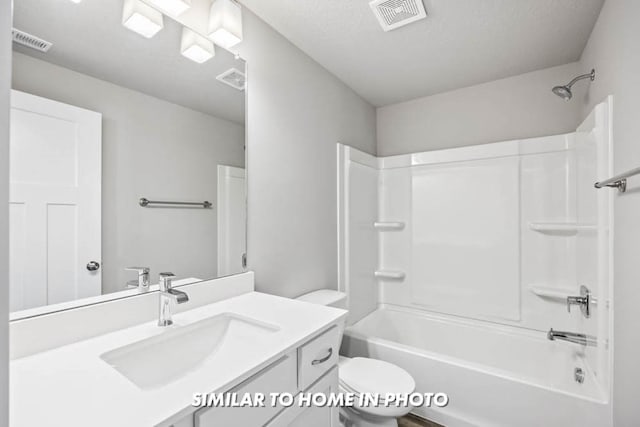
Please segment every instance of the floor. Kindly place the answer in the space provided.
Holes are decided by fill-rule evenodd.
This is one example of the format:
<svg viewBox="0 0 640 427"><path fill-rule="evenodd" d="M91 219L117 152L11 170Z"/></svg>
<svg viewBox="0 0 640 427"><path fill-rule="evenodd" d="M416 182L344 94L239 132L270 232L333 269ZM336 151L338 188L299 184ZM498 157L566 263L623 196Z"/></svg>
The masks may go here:
<svg viewBox="0 0 640 427"><path fill-rule="evenodd" d="M441 425L416 416L411 414L407 415L407 416L403 417L398 420L398 426L401 427L446 427Z"/></svg>

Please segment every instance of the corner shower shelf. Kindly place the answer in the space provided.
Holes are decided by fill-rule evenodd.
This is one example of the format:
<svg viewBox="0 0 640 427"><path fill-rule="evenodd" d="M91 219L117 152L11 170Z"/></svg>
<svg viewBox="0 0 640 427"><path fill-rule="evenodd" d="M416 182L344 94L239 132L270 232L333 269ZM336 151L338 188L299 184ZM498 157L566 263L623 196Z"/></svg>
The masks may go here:
<svg viewBox="0 0 640 427"><path fill-rule="evenodd" d="M404 272L398 271L377 270L374 274L376 278L390 280L404 280L405 276L406 276Z"/></svg>
<svg viewBox="0 0 640 427"><path fill-rule="evenodd" d="M375 222L374 224L374 228L380 231L398 231L403 230L405 226L405 222Z"/></svg>
<svg viewBox="0 0 640 427"><path fill-rule="evenodd" d="M567 297L573 295L579 295L577 290L566 287L558 288L554 287L550 287L541 285L530 285L529 290L536 295L542 298L557 300L562 300L560 301L566 302Z"/></svg>
<svg viewBox="0 0 640 427"><path fill-rule="evenodd" d="M546 234L555 234L574 235L581 231L590 231L594 232L597 231L597 225L593 224L572 222L561 223L545 222L530 222L529 227L531 230Z"/></svg>

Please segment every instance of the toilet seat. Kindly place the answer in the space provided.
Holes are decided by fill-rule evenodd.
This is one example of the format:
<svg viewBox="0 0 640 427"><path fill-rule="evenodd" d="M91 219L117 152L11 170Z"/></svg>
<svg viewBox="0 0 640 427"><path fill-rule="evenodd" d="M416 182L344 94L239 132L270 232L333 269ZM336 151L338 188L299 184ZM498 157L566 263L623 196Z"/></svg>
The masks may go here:
<svg viewBox="0 0 640 427"><path fill-rule="evenodd" d="M415 391L415 381L408 372L397 366L381 360L357 357L351 359L340 356L339 367L340 388L345 392L360 394L365 393L378 394L383 398L387 393L408 394ZM353 409L374 415L388 417L396 417L408 413L407 407L390 406L369 406L361 407L356 405Z"/></svg>

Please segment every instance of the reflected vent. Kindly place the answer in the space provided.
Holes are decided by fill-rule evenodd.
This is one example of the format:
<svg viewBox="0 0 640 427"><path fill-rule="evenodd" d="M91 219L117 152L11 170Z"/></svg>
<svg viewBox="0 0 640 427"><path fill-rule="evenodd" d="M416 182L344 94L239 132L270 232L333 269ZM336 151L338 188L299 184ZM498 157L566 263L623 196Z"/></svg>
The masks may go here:
<svg viewBox="0 0 640 427"><path fill-rule="evenodd" d="M419 20L426 18L427 14L422 0L374 0L369 3L374 13L378 19L384 31L389 31L406 25Z"/></svg>
<svg viewBox="0 0 640 427"><path fill-rule="evenodd" d="M216 77L216 79L238 90L244 90L246 81L245 74L238 70L233 68Z"/></svg>
<svg viewBox="0 0 640 427"><path fill-rule="evenodd" d="M37 50L41 52L47 52L53 44L49 42L27 33L17 29L13 28L12 31L12 36L13 42L17 43L24 46Z"/></svg>

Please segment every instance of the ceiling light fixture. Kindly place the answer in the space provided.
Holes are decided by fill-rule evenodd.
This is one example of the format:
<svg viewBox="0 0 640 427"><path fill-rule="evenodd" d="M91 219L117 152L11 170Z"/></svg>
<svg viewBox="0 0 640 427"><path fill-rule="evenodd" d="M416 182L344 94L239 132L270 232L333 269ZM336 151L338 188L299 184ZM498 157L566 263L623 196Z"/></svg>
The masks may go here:
<svg viewBox="0 0 640 427"><path fill-rule="evenodd" d="M215 56L215 48L212 42L206 38L185 27L182 32L181 51L182 55L197 63L201 64L209 60Z"/></svg>
<svg viewBox="0 0 640 427"><path fill-rule="evenodd" d="M224 48L228 49L241 42L243 38L242 19L242 14L241 7L235 0L214 0L210 8L209 23L209 38L215 43Z"/></svg>
<svg viewBox="0 0 640 427"><path fill-rule="evenodd" d="M165 12L172 17L176 17L180 15L186 11L191 7L191 0L146 0L151 4L156 7Z"/></svg>
<svg viewBox="0 0 640 427"><path fill-rule="evenodd" d="M123 10L123 15L122 24L127 28L147 38L151 38L159 31L163 28L163 14L140 0L125 0Z"/></svg>

